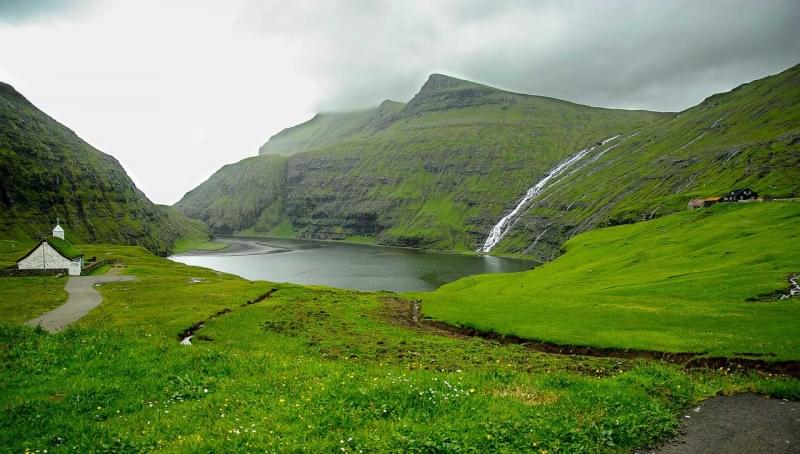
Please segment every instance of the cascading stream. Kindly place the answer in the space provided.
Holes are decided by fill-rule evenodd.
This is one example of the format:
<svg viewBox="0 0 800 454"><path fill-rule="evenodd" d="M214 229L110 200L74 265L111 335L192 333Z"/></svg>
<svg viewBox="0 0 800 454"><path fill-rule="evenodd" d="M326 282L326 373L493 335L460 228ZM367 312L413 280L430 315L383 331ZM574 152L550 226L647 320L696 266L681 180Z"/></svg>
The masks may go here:
<svg viewBox="0 0 800 454"><path fill-rule="evenodd" d="M545 187L552 179L557 177L594 150L603 145L616 139L621 136L617 135L604 140L599 144L579 151L569 158L556 166L543 178L530 188L517 204L512 211L503 217L490 231L488 236L483 245L476 252L489 253L494 246L496 246L509 231L516 217L518 217L524 207L533 199L540 194Z"/></svg>

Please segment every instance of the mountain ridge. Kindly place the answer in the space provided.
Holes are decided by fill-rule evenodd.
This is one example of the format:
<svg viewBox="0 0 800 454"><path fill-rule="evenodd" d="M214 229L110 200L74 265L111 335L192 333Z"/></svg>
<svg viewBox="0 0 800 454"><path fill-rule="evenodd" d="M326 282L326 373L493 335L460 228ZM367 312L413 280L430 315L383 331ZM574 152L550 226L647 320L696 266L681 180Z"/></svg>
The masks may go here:
<svg viewBox="0 0 800 454"><path fill-rule="evenodd" d="M660 113L596 108L538 96L517 94L446 76L433 75L408 103L384 102L376 108L354 112L319 114L311 120L276 134L260 149L260 156L280 155L288 158L285 163L274 161L266 165L286 166L281 232L305 238L345 239L354 235L370 238L381 244L467 250L473 248L493 220L500 215L498 203L518 197L516 191L551 165L579 149L613 135L673 116ZM227 214L236 203L224 195L231 191L212 176L199 191L191 191L175 206L188 215L205 221L220 233L277 234L274 230L242 226L236 216L218 216L220 211L206 209L227 199ZM259 198L253 193L260 183L241 180L240 193L247 201ZM241 206L241 216L251 219L252 208ZM224 176L233 172L245 177L248 171L227 169ZM210 189L216 185L221 192L217 198ZM239 166L253 165L257 161L245 160ZM514 185L502 184L509 179ZM262 222L263 227L274 222Z"/></svg>

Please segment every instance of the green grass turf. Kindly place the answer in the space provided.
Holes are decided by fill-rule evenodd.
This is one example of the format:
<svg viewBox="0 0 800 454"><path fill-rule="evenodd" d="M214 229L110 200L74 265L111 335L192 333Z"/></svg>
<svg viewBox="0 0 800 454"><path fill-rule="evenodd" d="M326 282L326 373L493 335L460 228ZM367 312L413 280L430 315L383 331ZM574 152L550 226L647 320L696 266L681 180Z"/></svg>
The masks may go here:
<svg viewBox="0 0 800 454"><path fill-rule="evenodd" d="M38 276L34 277L0 277L0 322L22 323L32 319L65 303L68 295L64 289L66 282L66 277Z"/></svg>
<svg viewBox="0 0 800 454"><path fill-rule="evenodd" d="M543 355L516 345L499 345L477 339L454 338L404 325L398 315L407 309L393 295L249 281L213 271L171 262L135 247L81 245L86 254L121 260L138 281L101 285L104 302L72 328L53 336L4 320L0 330L0 446L13 451L202 452L261 451L419 452L456 451L626 452L674 433L682 411L699 399L715 394L754 391L778 397L800 398L800 381L777 377L736 374L724 370L688 372L675 365L638 360ZM178 345L177 332L227 307L233 312L210 321L198 332L191 348ZM36 283L10 278L0 280L0 292L14 286L34 291ZM257 304L240 306L272 288L278 289L271 297Z"/></svg>
<svg viewBox="0 0 800 454"><path fill-rule="evenodd" d="M787 275L800 271L800 250L796 247L800 233L800 204L787 202L744 204L720 204L713 208L671 215L652 221L597 230L577 236L565 244L566 253L554 261L527 272L467 277L442 287L433 293L421 295L425 315L450 323L561 344L642 349L675 352L705 352L713 356L763 356L765 360L800 359L800 303L797 299L765 302L747 302L751 298L788 290Z"/></svg>

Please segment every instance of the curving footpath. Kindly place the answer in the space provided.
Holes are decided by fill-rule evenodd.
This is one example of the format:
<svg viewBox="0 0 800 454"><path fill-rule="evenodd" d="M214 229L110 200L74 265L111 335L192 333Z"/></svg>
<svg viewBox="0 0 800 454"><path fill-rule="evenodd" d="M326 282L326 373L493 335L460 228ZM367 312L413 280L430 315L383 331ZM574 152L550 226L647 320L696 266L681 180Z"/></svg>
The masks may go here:
<svg viewBox="0 0 800 454"><path fill-rule="evenodd" d="M800 453L800 402L766 398L752 394L743 394L735 396L710 398L684 415L680 436L652 452L659 454L702 454L733 453L764 454L793 454Z"/></svg>
<svg viewBox="0 0 800 454"><path fill-rule="evenodd" d="M136 280L135 276L123 275L116 275L121 270L114 268L107 275L91 276L73 276L68 279L65 289L69 295L66 303L53 310L27 322L31 326L39 326L50 332L58 332L81 318L94 308L101 304L103 296L94 288L94 284L128 281Z"/></svg>

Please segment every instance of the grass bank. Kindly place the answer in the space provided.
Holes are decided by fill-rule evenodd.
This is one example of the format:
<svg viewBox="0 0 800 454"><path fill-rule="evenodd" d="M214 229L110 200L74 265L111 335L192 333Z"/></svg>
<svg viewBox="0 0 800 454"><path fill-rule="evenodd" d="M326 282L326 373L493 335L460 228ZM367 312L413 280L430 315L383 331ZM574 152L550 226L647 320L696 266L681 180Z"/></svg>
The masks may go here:
<svg viewBox="0 0 800 454"><path fill-rule="evenodd" d="M779 300L773 297L788 289L788 274L800 272L800 250L796 247L800 233L800 204L778 203L726 204L709 209L681 213L646 222L597 230L577 236L565 244L566 253L557 259L528 272L467 277L427 294L415 295L423 300L424 315L456 325L560 344L680 352L701 352L711 356L753 357L771 361L800 359L800 300Z"/></svg>

